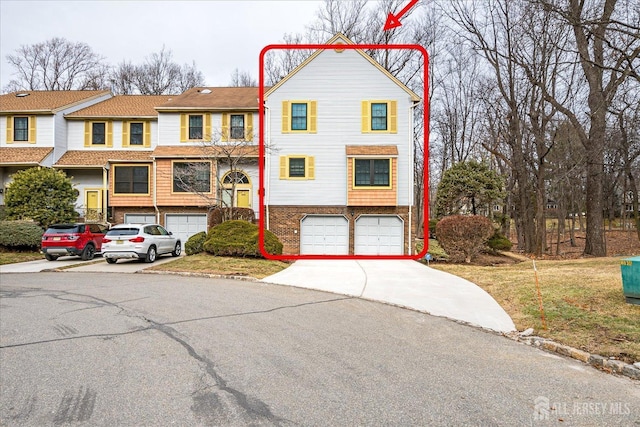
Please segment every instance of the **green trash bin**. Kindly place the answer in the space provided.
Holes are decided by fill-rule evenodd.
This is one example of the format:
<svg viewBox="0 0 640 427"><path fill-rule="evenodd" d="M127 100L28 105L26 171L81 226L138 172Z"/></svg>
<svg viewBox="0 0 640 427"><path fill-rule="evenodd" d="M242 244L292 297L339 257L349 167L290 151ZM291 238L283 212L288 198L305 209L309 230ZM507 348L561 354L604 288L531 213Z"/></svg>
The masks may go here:
<svg viewBox="0 0 640 427"><path fill-rule="evenodd" d="M629 258L621 260L621 268L623 291L627 303L640 305L640 256Z"/></svg>

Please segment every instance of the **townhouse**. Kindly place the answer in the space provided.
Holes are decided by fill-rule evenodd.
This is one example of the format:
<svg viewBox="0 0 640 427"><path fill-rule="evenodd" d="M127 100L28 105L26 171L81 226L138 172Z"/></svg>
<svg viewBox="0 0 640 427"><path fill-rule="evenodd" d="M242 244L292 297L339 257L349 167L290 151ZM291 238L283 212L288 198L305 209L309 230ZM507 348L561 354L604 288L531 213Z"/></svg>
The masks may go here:
<svg viewBox="0 0 640 427"><path fill-rule="evenodd" d="M413 110L422 99L360 49L345 49L340 47L353 42L339 33L326 44L335 44L336 48L319 49L283 79L264 93L267 129L265 144L269 147L266 165L265 226L283 241L285 254L322 255L412 255L415 225L413 171Z"/></svg>

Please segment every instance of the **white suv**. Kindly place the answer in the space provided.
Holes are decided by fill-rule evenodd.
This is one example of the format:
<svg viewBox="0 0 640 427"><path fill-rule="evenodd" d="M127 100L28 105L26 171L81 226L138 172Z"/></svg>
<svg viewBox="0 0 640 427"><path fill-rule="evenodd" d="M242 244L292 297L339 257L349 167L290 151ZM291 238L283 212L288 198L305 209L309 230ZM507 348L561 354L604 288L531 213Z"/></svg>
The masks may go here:
<svg viewBox="0 0 640 427"><path fill-rule="evenodd" d="M181 241L160 225L156 224L121 224L112 227L105 236L102 242L102 254L109 264L114 264L119 258L128 259L139 259L149 263L154 262L158 256L165 254L170 254L175 257L181 254Z"/></svg>

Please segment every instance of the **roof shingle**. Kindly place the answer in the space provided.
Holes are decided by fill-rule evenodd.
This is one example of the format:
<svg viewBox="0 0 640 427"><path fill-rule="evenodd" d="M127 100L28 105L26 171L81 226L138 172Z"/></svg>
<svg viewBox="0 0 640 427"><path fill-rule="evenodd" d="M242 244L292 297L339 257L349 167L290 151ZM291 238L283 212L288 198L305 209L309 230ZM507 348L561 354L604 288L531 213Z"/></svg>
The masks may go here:
<svg viewBox="0 0 640 427"><path fill-rule="evenodd" d="M397 146L393 145L346 145L346 155L350 156L359 155L398 155L398 151Z"/></svg>
<svg viewBox="0 0 640 427"><path fill-rule="evenodd" d="M17 112L43 112L54 113L58 110L95 98L109 94L108 90L100 91L21 91L0 95L0 112L4 113Z"/></svg>
<svg viewBox="0 0 640 427"><path fill-rule="evenodd" d="M162 105L171 100L173 96L165 95L119 95L77 111L66 115L65 117L70 118L101 117L120 117L127 118L150 117L157 117L158 113L155 108Z"/></svg>
<svg viewBox="0 0 640 427"><path fill-rule="evenodd" d="M53 147L0 147L0 165L6 166L7 165L35 165L39 164L53 151Z"/></svg>
<svg viewBox="0 0 640 427"><path fill-rule="evenodd" d="M205 110L214 110L218 109L223 110L239 109L258 110L259 87L196 87L186 91L182 94L174 97L170 102L156 108L160 111L167 110L179 110L183 109L192 110L196 109Z"/></svg>
<svg viewBox="0 0 640 427"><path fill-rule="evenodd" d="M86 150L72 150L67 152L55 163L54 167L79 167L83 166L98 167L102 167L106 165L110 162L129 161L152 161L151 157L152 151L145 151L119 150L96 150L92 151Z"/></svg>
<svg viewBox="0 0 640 427"><path fill-rule="evenodd" d="M235 157L258 157L258 147L253 145L231 146L210 146L202 145L196 146L192 145L190 146L157 146L153 152L153 158L198 158L225 157L228 155Z"/></svg>

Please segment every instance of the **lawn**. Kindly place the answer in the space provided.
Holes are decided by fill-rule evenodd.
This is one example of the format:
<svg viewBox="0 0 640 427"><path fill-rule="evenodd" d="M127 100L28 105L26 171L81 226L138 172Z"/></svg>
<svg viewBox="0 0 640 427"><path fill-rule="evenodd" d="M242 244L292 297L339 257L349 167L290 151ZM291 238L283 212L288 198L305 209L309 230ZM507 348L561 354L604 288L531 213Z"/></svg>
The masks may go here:
<svg viewBox="0 0 640 427"><path fill-rule="evenodd" d="M42 253L34 251L32 252L20 252L0 251L0 265L30 261L44 259L44 255Z"/></svg>
<svg viewBox="0 0 640 427"><path fill-rule="evenodd" d="M592 353L619 358L628 362L640 361L640 306L626 303L623 295L620 268L620 258L609 257L536 262L537 276L541 292L547 329L543 329L536 285L536 272L533 267L533 260L515 264L491 266L458 265L432 262L431 267L457 275L477 284L494 297L512 318L518 330L534 328L535 334Z"/></svg>

